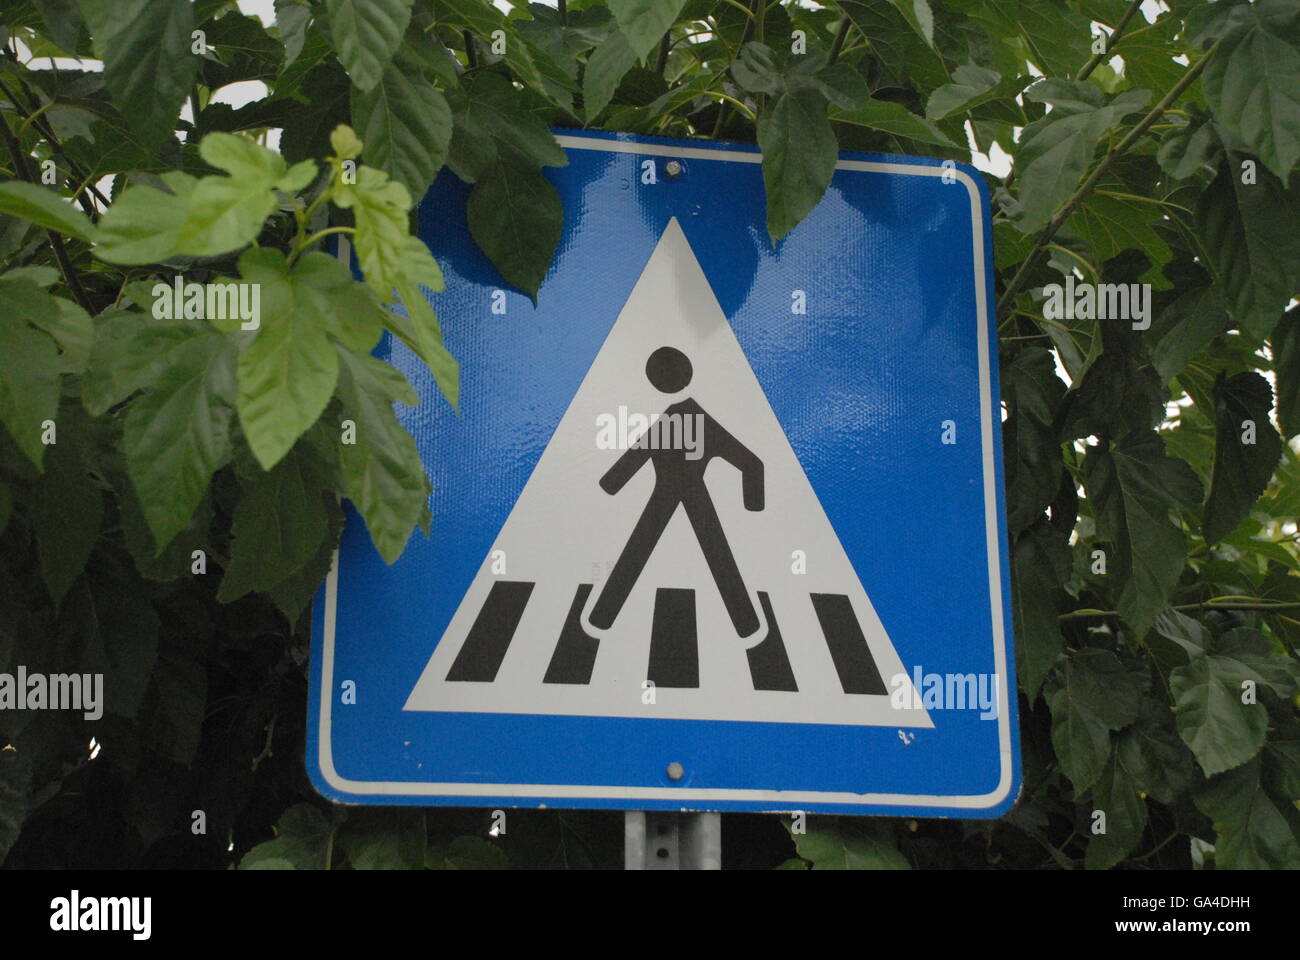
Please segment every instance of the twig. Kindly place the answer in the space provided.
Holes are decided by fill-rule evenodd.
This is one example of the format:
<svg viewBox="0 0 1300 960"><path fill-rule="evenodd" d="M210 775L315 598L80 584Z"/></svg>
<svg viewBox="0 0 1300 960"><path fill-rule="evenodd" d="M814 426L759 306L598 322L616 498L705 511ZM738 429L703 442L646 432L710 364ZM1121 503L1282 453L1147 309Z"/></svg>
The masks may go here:
<svg viewBox="0 0 1300 960"><path fill-rule="evenodd" d="M39 109L35 111L24 105L0 80L0 89L14 106L15 110L28 121L32 123L49 144L52 152L70 169L75 177L88 186L84 187L107 209L109 202L94 185L90 176L66 153L53 130ZM75 197L93 222L97 222L99 212L93 204L83 198L81 189L79 187ZM36 99L20 78L19 85L35 103Z"/></svg>
<svg viewBox="0 0 1300 960"><path fill-rule="evenodd" d="M1004 291L997 304L997 312L1001 313L1010 304L1025 282L1039 255L1062 225L1071 217L1078 206L1090 193L1103 174L1138 141L1163 113L1198 77L1222 41L1216 41L1201 59L1189 68L1183 76L1158 104L1141 120L1119 144L1112 148L1065 205L1053 217Z"/></svg>
<svg viewBox="0 0 1300 960"><path fill-rule="evenodd" d="M1108 38L1104 52L1095 55L1089 60L1075 77L1075 82L1083 82L1099 64L1109 58L1112 49L1117 43L1140 6L1142 0L1131 0L1130 5Z"/></svg>
<svg viewBox="0 0 1300 960"><path fill-rule="evenodd" d="M273 757L272 744L278 714L273 714L269 722L265 728L266 737L263 749L260 754L253 758L251 767L254 772L263 760Z"/></svg>
<svg viewBox="0 0 1300 960"><path fill-rule="evenodd" d="M1175 605L1170 608L1179 611L1216 610L1273 611L1300 609L1300 602L1272 602L1251 598L1251 601L1230 601L1212 600L1201 603ZM1084 608L1060 615L1057 619L1064 620L1115 617L1122 616L1118 611L1108 611L1089 608Z"/></svg>
<svg viewBox="0 0 1300 960"><path fill-rule="evenodd" d="M841 22L830 52L828 60L828 65L835 63L842 51L847 36L851 27L851 20L846 16Z"/></svg>
<svg viewBox="0 0 1300 960"><path fill-rule="evenodd" d="M46 233L67 287L78 305L90 315L96 312L91 304L67 255L62 238L56 231L46 228ZM36 179L33 173L28 167L20 145L8 127L7 123L0 119L0 132L12 157L18 177L27 182L35 184Z"/></svg>

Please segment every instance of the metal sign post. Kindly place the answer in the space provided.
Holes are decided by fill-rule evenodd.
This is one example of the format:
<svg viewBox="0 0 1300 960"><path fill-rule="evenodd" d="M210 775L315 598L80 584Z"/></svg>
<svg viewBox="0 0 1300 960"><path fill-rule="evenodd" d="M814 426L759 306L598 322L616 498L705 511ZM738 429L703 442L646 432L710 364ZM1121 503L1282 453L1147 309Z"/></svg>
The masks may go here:
<svg viewBox="0 0 1300 960"><path fill-rule="evenodd" d="M721 815L717 813L699 813L668 811L626 811L625 816L625 870L721 870Z"/></svg>

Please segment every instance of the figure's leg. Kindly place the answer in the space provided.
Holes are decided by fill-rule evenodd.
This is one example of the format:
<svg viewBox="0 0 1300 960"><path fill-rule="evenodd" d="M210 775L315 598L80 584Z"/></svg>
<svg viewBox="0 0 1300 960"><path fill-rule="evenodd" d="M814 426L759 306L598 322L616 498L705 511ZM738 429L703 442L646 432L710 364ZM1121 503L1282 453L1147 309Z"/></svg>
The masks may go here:
<svg viewBox="0 0 1300 960"><path fill-rule="evenodd" d="M713 504L704 490L700 496L689 498L684 503L685 509L733 625L741 637L748 637L760 627L759 619L747 591Z"/></svg>
<svg viewBox="0 0 1300 960"><path fill-rule="evenodd" d="M678 504L678 500L652 495L618 559L610 576L599 596L590 616L590 625L603 630L612 626Z"/></svg>

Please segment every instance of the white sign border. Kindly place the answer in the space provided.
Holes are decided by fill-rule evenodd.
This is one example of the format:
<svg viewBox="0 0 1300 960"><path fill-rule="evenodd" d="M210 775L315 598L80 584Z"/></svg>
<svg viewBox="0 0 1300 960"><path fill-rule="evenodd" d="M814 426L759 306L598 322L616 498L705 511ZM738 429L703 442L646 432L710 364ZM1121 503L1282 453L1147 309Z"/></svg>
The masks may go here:
<svg viewBox="0 0 1300 960"><path fill-rule="evenodd" d="M335 769L332 754L331 727L339 554L335 552L325 586L318 737L317 744L320 774L328 785L340 793L364 796L475 798L488 797L612 800L646 800L680 802L683 808L704 809L717 802L773 803L773 811L785 812L804 804L868 806L901 806L980 810L996 807L1007 798L1014 780L1008 685L1008 647L1004 618L996 462L994 454L994 406L992 394L983 222L983 198L973 177L958 167L840 159L834 169L932 177L950 176L965 185L971 202L972 242L976 298L986 537L996 675L1004 681L998 684L999 783L991 792L979 795L858 794L850 792L556 784L423 783L403 781L359 781L346 778ZM565 134L554 137L563 148L678 158L761 164L761 153L659 144L647 144ZM340 256L349 257L349 250L340 245Z"/></svg>

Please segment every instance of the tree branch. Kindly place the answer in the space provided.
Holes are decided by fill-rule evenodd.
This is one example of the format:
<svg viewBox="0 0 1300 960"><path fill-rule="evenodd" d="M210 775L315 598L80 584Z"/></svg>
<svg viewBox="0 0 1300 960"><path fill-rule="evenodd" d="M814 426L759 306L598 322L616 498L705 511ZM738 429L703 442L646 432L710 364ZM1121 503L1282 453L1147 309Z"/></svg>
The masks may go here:
<svg viewBox="0 0 1300 960"><path fill-rule="evenodd" d="M1089 60L1075 77L1075 82L1083 82L1097 66L1109 57L1113 48L1117 43L1140 6L1142 0L1131 0L1129 6L1109 37L1103 53L1096 54Z"/></svg>
<svg viewBox="0 0 1300 960"><path fill-rule="evenodd" d="M1178 611L1229 610L1254 611L1276 611L1300 609L1300 602L1274 602L1253 598L1248 601L1236 601L1212 600L1201 603L1176 605L1169 608ZM1061 621L1081 619L1121 617L1118 611L1107 611L1092 609L1080 609L1058 616Z"/></svg>

